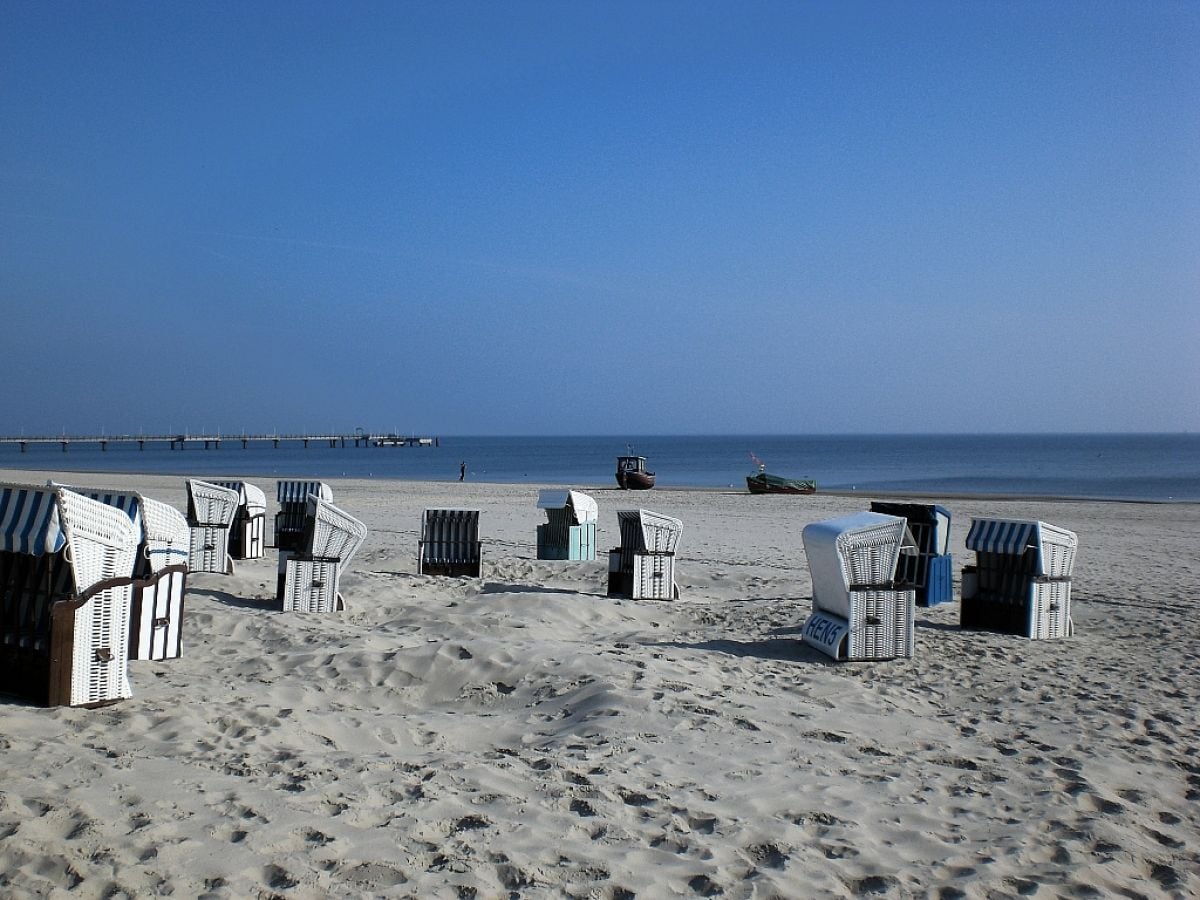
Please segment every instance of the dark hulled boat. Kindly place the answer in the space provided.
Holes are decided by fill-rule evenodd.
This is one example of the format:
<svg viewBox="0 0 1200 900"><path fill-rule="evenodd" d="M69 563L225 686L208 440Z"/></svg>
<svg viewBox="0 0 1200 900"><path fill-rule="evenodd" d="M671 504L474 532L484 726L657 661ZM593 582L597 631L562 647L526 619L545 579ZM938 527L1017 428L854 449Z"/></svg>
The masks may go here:
<svg viewBox="0 0 1200 900"><path fill-rule="evenodd" d="M655 473L646 471L645 465L646 459L640 456L619 456L617 460L616 478L617 482L622 489L633 490L641 490L653 488L655 483Z"/></svg>
<svg viewBox="0 0 1200 900"><path fill-rule="evenodd" d="M816 492L816 483L814 479L792 479L766 473L765 465L760 465L758 473L746 477L748 491L753 494L811 494Z"/></svg>

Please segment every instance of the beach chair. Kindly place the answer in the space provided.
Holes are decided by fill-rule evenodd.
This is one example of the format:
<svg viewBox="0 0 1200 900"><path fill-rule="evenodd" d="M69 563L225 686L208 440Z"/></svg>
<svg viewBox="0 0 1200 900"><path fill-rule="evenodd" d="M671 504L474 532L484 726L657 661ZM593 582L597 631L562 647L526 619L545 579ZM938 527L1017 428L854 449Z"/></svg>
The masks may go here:
<svg viewBox="0 0 1200 900"><path fill-rule="evenodd" d="M418 574L480 577L482 568L481 545L479 538L479 510L435 508L428 508L423 511L421 532L418 549Z"/></svg>
<svg viewBox="0 0 1200 900"><path fill-rule="evenodd" d="M634 599L669 600L679 598L679 591L675 579L675 552L684 526L680 520L645 509L617 511L621 545L609 552L607 596Z"/></svg>
<svg viewBox="0 0 1200 900"><path fill-rule="evenodd" d="M548 522L537 527L537 559L548 560L596 560L596 532L598 513L597 503L591 496L577 491L564 489L558 490L547 489L539 492L537 507L546 511Z"/></svg>
<svg viewBox="0 0 1200 900"><path fill-rule="evenodd" d="M190 548L190 529L185 516L173 507L131 491L113 491L91 488L68 487L72 491L123 511L129 516L139 540L133 574L128 652L129 660L161 660L178 658L181 654L181 640L183 605Z"/></svg>
<svg viewBox="0 0 1200 900"><path fill-rule="evenodd" d="M48 706L97 707L132 696L128 675L128 640L133 574L138 545L138 535L127 513L58 486L32 486L5 484L0 485L0 689Z"/></svg>
<svg viewBox="0 0 1200 900"><path fill-rule="evenodd" d="M930 607L953 600L953 580L952 555L949 550L951 513L942 506L902 502L872 501L870 511L905 518L911 535L916 545L916 553L901 554L895 580L914 586L917 606Z"/></svg>
<svg viewBox="0 0 1200 900"><path fill-rule="evenodd" d="M960 622L962 628L994 631L1021 635L1033 639L1048 639L1069 636L1074 630L1071 614L1071 579L1078 538L1071 531L1039 521L974 519L966 541L967 549L976 552L975 564L964 567L962 575Z"/></svg>
<svg viewBox="0 0 1200 900"><path fill-rule="evenodd" d="M277 502L279 507L274 520L274 546L281 551L298 551L302 549L305 538L305 524L307 513L307 499L310 493L327 502L333 502L332 489L325 483L318 481L290 480L279 480L277 484Z"/></svg>
<svg viewBox="0 0 1200 900"><path fill-rule="evenodd" d="M242 481L215 481L214 484L237 491L239 495L239 504L231 528L229 544L229 554L235 560L259 559L265 555L265 522L267 505L265 493L255 485Z"/></svg>
<svg viewBox="0 0 1200 900"><path fill-rule="evenodd" d="M307 502L303 547L300 552L280 551L277 596L284 612L331 612L345 609L345 603L339 591L340 577L366 536L366 528L361 522L314 494L309 494Z"/></svg>
<svg viewBox="0 0 1200 900"><path fill-rule="evenodd" d="M194 479L187 480L188 506L187 518L190 529L190 540L188 566L190 572L211 572L221 574L232 574L235 567L229 553L230 530L239 505L239 497L236 491L212 483Z"/></svg>
<svg viewBox="0 0 1200 900"><path fill-rule="evenodd" d="M876 660L912 657L914 650L915 589L896 578L902 555L915 554L917 549L904 518L872 512L863 512L807 525L801 533L812 581L813 609L802 630L802 640L837 660Z"/></svg>

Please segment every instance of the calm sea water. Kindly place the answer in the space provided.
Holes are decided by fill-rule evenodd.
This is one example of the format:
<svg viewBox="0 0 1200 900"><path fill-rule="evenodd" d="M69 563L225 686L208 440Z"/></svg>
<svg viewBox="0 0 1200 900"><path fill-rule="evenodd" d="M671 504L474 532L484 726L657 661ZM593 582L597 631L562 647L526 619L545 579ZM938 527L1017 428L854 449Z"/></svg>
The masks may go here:
<svg viewBox="0 0 1200 900"><path fill-rule="evenodd" d="M745 487L744 477L754 471L751 452L766 462L771 473L817 479L818 489L928 493L1012 494L1133 500L1200 501L1200 435L1168 435L645 436L633 441L636 452L647 457L661 487ZM103 453L97 446L73 445L65 454L57 444L32 446L23 454L17 446L0 445L0 467L54 470L166 473L190 476L337 477L457 480L460 461L468 462L468 480L547 485L613 485L616 456L626 451L625 439L602 437L442 437L437 447L331 448L326 444L241 447L239 441L225 441L218 451L193 444L179 451L155 444L140 452L136 445L111 444Z"/></svg>

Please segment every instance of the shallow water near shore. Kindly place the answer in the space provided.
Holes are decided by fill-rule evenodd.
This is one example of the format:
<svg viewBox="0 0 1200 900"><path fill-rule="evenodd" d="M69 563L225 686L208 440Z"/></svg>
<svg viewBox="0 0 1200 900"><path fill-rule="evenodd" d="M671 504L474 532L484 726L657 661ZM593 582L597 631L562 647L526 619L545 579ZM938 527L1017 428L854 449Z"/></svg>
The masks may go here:
<svg viewBox="0 0 1200 900"><path fill-rule="evenodd" d="M22 454L16 445L0 445L0 466L25 469L199 475L241 475L375 478L457 481L460 462L467 462L469 481L611 486L616 457L632 445L634 452L646 456L660 487L745 488L745 476L756 470L751 453L764 461L773 474L816 478L820 490L1063 497L1123 500L1200 501L1200 434L1026 435L648 436L631 438L609 436L441 437L433 447L331 447L325 442L251 445L244 450L236 436L223 441L219 450L194 441L181 451L153 444L140 451L136 443L112 443L103 452L96 444L72 444L65 453L58 444L35 444Z"/></svg>

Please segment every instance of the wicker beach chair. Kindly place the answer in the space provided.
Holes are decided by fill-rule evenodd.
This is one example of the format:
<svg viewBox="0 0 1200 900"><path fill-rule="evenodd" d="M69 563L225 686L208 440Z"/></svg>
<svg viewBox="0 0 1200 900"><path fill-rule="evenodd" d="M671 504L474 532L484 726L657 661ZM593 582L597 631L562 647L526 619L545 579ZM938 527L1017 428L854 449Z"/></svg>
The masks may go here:
<svg viewBox="0 0 1200 900"><path fill-rule="evenodd" d="M432 575L480 577L482 568L481 542L479 538L479 510L435 508L428 508L423 511L421 534L418 547L418 573Z"/></svg>
<svg viewBox="0 0 1200 900"><path fill-rule="evenodd" d="M951 515L946 508L936 505L883 501L872 501L870 511L905 518L910 533L916 545L916 552L900 555L896 577L897 581L914 586L917 606L930 607L953 600L953 579L952 556L949 550Z"/></svg>
<svg viewBox="0 0 1200 900"><path fill-rule="evenodd" d="M0 689L45 705L100 706L132 696L128 675L128 637L138 535L127 513L58 486L33 486L0 484Z"/></svg>
<svg viewBox="0 0 1200 900"><path fill-rule="evenodd" d="M277 597L284 611L303 612L330 612L345 609L345 603L339 591L341 575L365 539L366 529L363 523L316 495L308 495L303 547L300 552L280 551Z"/></svg>
<svg viewBox="0 0 1200 900"><path fill-rule="evenodd" d="M546 511L548 522L537 527L537 559L548 560L596 560L596 532L598 513L597 503L591 496L577 491L564 489L556 490L540 490L537 506Z"/></svg>
<svg viewBox="0 0 1200 900"><path fill-rule="evenodd" d="M265 555L265 522L267 505L265 493L258 487L247 482L235 480L236 481L216 481L212 483L237 491L239 496L239 504L231 528L229 544L230 557L237 560L259 559Z"/></svg>
<svg viewBox="0 0 1200 900"><path fill-rule="evenodd" d="M803 640L833 658L848 660L876 660L913 656L914 649L915 589L897 578L902 556L918 552L904 518L871 512L864 512L806 525L801 534L812 581L814 607L802 630Z"/></svg>
<svg viewBox="0 0 1200 900"><path fill-rule="evenodd" d="M1039 521L974 519L967 537L967 548L976 554L975 564L963 567L960 627L1022 635L1032 639L1060 638L1074 633L1071 611L1071 578L1077 547L1077 536L1071 531Z"/></svg>
<svg viewBox="0 0 1200 900"><path fill-rule="evenodd" d="M279 480L277 484L277 502L279 507L274 520L274 546L281 551L300 551L303 547L305 536L305 522L308 508L307 499L310 493L327 502L333 502L332 489L325 483L318 481L290 480Z"/></svg>
<svg viewBox="0 0 1200 900"><path fill-rule="evenodd" d="M619 547L609 551L607 596L640 599L672 600L680 597L675 578L675 554L684 524L680 520L645 509L617 511L621 543Z"/></svg>
<svg viewBox="0 0 1200 900"><path fill-rule="evenodd" d="M232 574L235 567L229 553L230 530L239 505L239 497L236 491L208 482L189 478L187 482L188 500L188 521L190 528L189 570L193 572L211 572L221 574Z"/></svg>
<svg viewBox="0 0 1200 900"><path fill-rule="evenodd" d="M181 639L183 608L190 543L190 531L186 517L173 507L134 492L72 487L67 489L126 512L139 538L133 576L128 657L139 660L161 660L178 658L181 654Z"/></svg>

